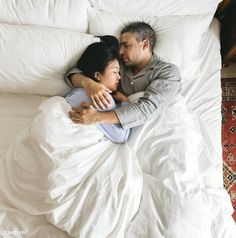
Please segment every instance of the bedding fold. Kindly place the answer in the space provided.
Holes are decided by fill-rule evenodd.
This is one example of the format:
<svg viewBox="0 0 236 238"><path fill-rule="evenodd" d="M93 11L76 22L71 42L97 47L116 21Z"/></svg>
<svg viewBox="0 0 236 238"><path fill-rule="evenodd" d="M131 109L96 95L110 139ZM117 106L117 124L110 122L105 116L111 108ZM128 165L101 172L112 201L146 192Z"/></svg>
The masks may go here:
<svg viewBox="0 0 236 238"><path fill-rule="evenodd" d="M137 159L128 145L118 145L111 142L94 126L75 125L68 116L70 106L63 97L53 97L41 103L38 114L30 126L20 133L9 149L5 157L1 162L1 173L4 177L1 181L1 192L8 201L20 210L33 215L46 215L49 222L66 232L73 237L115 237L123 237L128 225L138 210L142 189L142 174Z"/></svg>
<svg viewBox="0 0 236 238"><path fill-rule="evenodd" d="M217 163L212 163L211 154L204 142L200 119L186 107L186 100L179 95L160 117L153 116L142 126L134 128L127 144L115 144L110 141L95 126L84 126L75 124L68 118L69 105L63 97L53 97L43 102L39 108L39 112L30 126L18 136L1 162L0 171L3 178L0 182L1 194L13 205L24 212L35 215L45 215L48 221L57 227L67 232L71 237L94 238L120 237L135 238L143 237L154 238L158 237L173 238L187 237L196 238L202 237L213 238L219 237L215 233L221 234L234 229L233 221L229 219L232 209L229 198L222 184L217 179L221 174ZM225 231L218 228L218 221L227 219L230 221L221 228ZM230 235L223 238L232 238ZM132 100L138 99L133 96Z"/></svg>

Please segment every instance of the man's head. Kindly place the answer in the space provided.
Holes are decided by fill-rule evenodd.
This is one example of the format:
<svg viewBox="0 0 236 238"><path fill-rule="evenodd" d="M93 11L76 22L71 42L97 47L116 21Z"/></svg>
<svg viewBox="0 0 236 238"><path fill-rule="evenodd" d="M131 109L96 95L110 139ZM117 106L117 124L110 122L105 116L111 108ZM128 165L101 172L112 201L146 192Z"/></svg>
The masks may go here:
<svg viewBox="0 0 236 238"><path fill-rule="evenodd" d="M146 60L146 58L150 58L150 55L152 55L154 47L155 47L156 40L156 36L155 32L152 27L148 24L144 22L133 22L123 28L121 32L120 42L121 44L120 49L120 53L121 57L126 65L129 66L135 66Z"/></svg>

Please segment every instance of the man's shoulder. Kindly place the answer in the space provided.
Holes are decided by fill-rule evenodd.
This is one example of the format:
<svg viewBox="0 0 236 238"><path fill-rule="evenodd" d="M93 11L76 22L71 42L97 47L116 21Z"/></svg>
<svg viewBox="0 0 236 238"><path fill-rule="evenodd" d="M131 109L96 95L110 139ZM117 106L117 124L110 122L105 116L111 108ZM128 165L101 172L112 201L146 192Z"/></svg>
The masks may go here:
<svg viewBox="0 0 236 238"><path fill-rule="evenodd" d="M159 72L164 71L162 70L166 71L169 71L178 73L179 71L178 67L174 64L170 62L165 61L161 59L157 56L155 54L155 56L153 60L151 65L150 66L152 69L153 70L158 73Z"/></svg>
<svg viewBox="0 0 236 238"><path fill-rule="evenodd" d="M180 81L181 79L180 72L178 68L175 64L162 60L156 56L154 60L153 59L152 72L152 77L153 79L158 78L165 78L172 79L172 81Z"/></svg>
<svg viewBox="0 0 236 238"><path fill-rule="evenodd" d="M151 62L155 69L156 68L168 67L172 68L173 66L173 68L177 67L176 65L170 62L168 62L164 60L163 60L155 54L153 56L152 62Z"/></svg>

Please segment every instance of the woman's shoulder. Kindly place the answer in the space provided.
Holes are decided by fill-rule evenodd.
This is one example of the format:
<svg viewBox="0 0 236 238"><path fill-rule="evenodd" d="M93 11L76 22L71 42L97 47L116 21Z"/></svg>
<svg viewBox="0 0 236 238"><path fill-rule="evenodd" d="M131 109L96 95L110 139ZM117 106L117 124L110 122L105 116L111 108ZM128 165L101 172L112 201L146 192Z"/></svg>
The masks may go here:
<svg viewBox="0 0 236 238"><path fill-rule="evenodd" d="M76 88L74 89L69 93L65 96L66 101L72 106L75 107L79 107L82 101L83 102L89 102L91 103L92 101L87 95L86 91L82 88Z"/></svg>
<svg viewBox="0 0 236 238"><path fill-rule="evenodd" d="M79 107L82 101L83 102L87 102L92 103L92 101L90 97L87 94L84 88L74 88L70 93L65 96L66 101L72 106L75 107ZM102 109L97 111L108 111L116 109L116 105L114 100L112 96L109 94L108 93L108 98L110 102L109 107L103 110Z"/></svg>
<svg viewBox="0 0 236 238"><path fill-rule="evenodd" d="M75 94L78 95L86 95L86 92L84 88L74 88L65 96L68 97Z"/></svg>

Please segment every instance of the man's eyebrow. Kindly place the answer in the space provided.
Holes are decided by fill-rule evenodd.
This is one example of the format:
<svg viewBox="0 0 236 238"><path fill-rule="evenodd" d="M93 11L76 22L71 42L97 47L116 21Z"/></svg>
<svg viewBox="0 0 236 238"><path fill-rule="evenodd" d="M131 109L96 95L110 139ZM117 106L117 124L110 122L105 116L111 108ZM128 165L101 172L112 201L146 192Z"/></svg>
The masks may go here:
<svg viewBox="0 0 236 238"><path fill-rule="evenodd" d="M124 42L120 42L120 45L123 45L129 43L126 41L122 41Z"/></svg>

